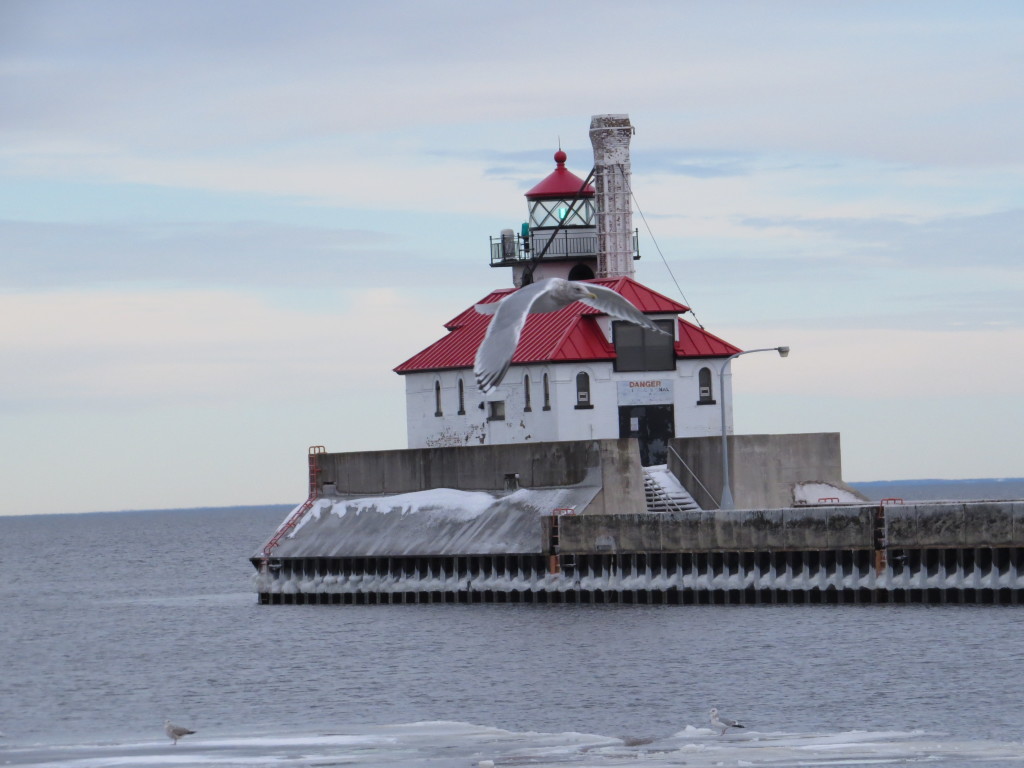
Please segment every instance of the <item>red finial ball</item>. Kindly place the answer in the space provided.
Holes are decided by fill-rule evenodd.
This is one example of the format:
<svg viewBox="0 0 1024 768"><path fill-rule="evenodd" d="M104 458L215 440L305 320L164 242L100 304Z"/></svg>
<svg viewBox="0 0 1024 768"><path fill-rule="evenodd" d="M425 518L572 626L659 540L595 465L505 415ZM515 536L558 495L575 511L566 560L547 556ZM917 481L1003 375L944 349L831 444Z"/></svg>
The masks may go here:
<svg viewBox="0 0 1024 768"><path fill-rule="evenodd" d="M554 154L554 159L558 165L562 165L566 162L567 157L566 153L560 149Z"/></svg>

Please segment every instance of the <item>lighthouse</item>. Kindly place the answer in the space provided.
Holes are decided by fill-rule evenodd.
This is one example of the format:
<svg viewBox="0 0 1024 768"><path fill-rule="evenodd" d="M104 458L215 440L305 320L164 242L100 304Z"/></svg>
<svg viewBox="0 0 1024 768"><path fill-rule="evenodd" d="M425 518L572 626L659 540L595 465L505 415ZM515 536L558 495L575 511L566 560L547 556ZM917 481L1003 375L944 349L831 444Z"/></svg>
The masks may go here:
<svg viewBox="0 0 1024 768"><path fill-rule="evenodd" d="M593 171L573 173L561 147L554 153L555 169L526 192L527 221L490 239L490 267L511 269L512 281L485 294L445 324L446 334L395 368L405 381L409 449L332 454L315 445L309 451L309 493L253 557L261 603L556 602L633 603L781 602L838 601L885 600L895 579L884 571L891 533L907 530L905 517L888 529L885 507L815 510L807 507L808 494L853 492L842 481L838 433L731 436L727 465L725 431L732 432L731 398L724 369L740 349L685 319L689 307L642 284L633 275L638 254L632 225L629 150L632 128L625 115L602 115L592 120ZM511 364L500 386L481 392L472 365L494 315L477 307L494 304L534 282L555 277L599 285L623 295L663 333L618 320L580 302L526 318ZM723 506L728 487L735 504Z"/></svg>
<svg viewBox="0 0 1024 768"><path fill-rule="evenodd" d="M408 448L420 448L627 438L637 439L643 464L665 464L669 440L678 437L708 437L720 434L723 412L714 374L739 348L682 318L689 307L638 282L633 276L638 246L631 218L629 148L632 127L625 115L606 115L593 118L594 170L582 177L567 167L568 155L560 148L554 153L555 169L526 192L527 218L517 232L510 228L490 239L490 267L512 269L512 288L497 288L445 323L447 334L394 369L405 378ZM666 333L657 333L615 319L579 302L556 312L528 317L509 371L501 385L485 394L478 391L472 369L476 352L484 337L492 315L478 312L475 305L497 302L524 285L549 277L596 282L623 295ZM731 409L726 410L725 421L731 427Z"/></svg>

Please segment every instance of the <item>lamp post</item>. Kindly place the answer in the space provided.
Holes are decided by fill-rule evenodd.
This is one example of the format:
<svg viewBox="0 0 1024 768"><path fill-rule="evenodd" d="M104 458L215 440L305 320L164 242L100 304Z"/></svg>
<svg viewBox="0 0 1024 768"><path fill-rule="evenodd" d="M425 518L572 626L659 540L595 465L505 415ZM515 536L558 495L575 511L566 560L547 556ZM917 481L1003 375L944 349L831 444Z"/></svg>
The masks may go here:
<svg viewBox="0 0 1024 768"><path fill-rule="evenodd" d="M720 369L720 385L719 390L721 402L722 467L723 475L723 487L719 509L734 509L734 503L731 489L727 439L726 416L726 392L724 384L725 373L732 360L742 355L759 352L777 351L780 356L784 358L788 356L790 349L787 345L778 347L754 349L739 352L732 355L725 360Z"/></svg>

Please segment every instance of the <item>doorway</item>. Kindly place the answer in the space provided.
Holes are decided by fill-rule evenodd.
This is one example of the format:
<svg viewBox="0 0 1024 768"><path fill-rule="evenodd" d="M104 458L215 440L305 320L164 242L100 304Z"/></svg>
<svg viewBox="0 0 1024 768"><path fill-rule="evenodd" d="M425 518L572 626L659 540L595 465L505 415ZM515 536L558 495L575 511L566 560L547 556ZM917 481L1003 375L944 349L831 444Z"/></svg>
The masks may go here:
<svg viewBox="0 0 1024 768"><path fill-rule="evenodd" d="M674 436L674 406L670 404L664 405L641 405L619 406L620 438L634 438L638 440L642 466L658 465L667 463L668 441Z"/></svg>

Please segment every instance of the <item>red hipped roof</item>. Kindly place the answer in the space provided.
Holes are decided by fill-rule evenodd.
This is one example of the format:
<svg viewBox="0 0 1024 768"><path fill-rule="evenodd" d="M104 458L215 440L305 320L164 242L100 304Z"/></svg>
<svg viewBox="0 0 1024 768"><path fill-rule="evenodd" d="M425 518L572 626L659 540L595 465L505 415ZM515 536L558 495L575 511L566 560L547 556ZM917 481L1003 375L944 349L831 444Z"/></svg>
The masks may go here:
<svg viewBox="0 0 1024 768"><path fill-rule="evenodd" d="M525 325L512 362L516 364L568 361L591 361L612 360L616 357L613 345L606 340L596 321L601 311L576 301L558 312L530 315ZM444 325L450 333L393 369L400 374L449 369L472 368L477 350L484 337L492 316L482 314L470 307ZM610 288L629 299L640 311L650 314L678 314L688 311L688 307L664 296L627 277L586 280ZM742 350L684 320L678 319L679 330L675 353L677 358L712 357L726 357ZM491 303L499 300L516 289L500 289L492 292L479 303Z"/></svg>

